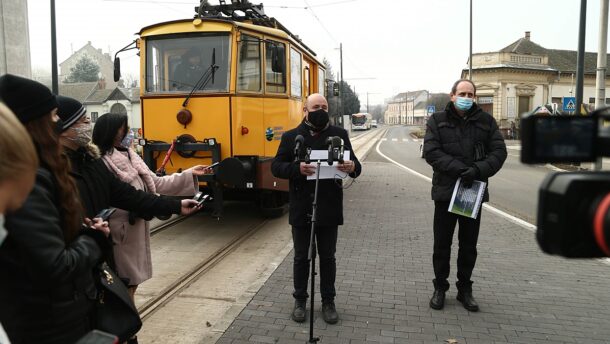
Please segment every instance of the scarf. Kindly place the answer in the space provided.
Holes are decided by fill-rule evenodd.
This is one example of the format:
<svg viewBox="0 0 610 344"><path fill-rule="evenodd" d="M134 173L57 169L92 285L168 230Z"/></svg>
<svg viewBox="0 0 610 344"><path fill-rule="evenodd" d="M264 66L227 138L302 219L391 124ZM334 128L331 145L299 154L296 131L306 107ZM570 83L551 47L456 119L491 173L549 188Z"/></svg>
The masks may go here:
<svg viewBox="0 0 610 344"><path fill-rule="evenodd" d="M154 181L151 175L151 171L139 155L134 152L130 147L126 152L122 152L115 149L103 156L103 161L114 174L122 181L131 184L139 175L146 187L146 191L152 193L156 193L156 189Z"/></svg>

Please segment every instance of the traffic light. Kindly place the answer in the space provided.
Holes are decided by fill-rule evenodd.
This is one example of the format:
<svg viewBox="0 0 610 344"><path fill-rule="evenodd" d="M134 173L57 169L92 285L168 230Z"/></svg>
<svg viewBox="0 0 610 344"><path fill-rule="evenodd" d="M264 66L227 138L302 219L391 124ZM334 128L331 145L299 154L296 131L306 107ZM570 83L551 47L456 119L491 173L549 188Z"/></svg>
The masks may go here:
<svg viewBox="0 0 610 344"><path fill-rule="evenodd" d="M333 95L335 96L339 96L339 85L338 83L334 83L333 86Z"/></svg>

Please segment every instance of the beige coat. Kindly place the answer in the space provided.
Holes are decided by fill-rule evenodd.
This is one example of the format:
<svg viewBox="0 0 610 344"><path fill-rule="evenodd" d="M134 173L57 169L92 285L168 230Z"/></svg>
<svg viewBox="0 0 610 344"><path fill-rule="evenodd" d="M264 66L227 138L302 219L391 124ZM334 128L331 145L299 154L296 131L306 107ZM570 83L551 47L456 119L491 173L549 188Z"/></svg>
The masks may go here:
<svg viewBox="0 0 610 344"><path fill-rule="evenodd" d="M124 210L118 209L110 218L109 225L114 245L113 249L117 272L120 277L129 279L129 285L138 285L152 277L152 265L151 256L149 222L137 217L134 225L129 225L128 212ZM193 196L198 190L198 184L196 179L190 171L182 172L158 178L153 172L149 171L153 179L158 194L178 196ZM147 191L143 179L139 176L129 183L137 189ZM112 154L127 154L115 150Z"/></svg>

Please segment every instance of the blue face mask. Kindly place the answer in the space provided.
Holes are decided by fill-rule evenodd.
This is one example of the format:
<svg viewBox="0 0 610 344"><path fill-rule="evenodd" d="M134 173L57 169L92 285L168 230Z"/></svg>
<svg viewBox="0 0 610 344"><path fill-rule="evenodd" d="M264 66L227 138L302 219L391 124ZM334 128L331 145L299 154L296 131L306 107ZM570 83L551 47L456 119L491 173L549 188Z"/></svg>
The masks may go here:
<svg viewBox="0 0 610 344"><path fill-rule="evenodd" d="M134 135L133 132L129 131L127 135L125 135L125 136L121 142L121 146L125 148L130 148L132 147L132 143L134 139Z"/></svg>
<svg viewBox="0 0 610 344"><path fill-rule="evenodd" d="M462 111L466 111L470 109L472 107L473 103L473 99L465 97L456 97L456 101L454 103L455 107L460 110Z"/></svg>

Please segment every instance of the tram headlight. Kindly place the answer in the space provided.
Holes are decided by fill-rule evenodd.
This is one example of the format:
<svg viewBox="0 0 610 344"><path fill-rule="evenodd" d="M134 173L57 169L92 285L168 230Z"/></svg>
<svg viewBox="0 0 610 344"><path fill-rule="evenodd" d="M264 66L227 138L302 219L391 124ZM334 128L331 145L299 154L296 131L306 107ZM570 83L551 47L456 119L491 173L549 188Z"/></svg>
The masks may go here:
<svg viewBox="0 0 610 344"><path fill-rule="evenodd" d="M141 139L138 140L138 145L141 146L145 146L146 144L146 139L141 138Z"/></svg>
<svg viewBox="0 0 610 344"><path fill-rule="evenodd" d="M206 138L203 140L204 144L206 144L210 146L214 146L216 143L216 139L214 138Z"/></svg>

